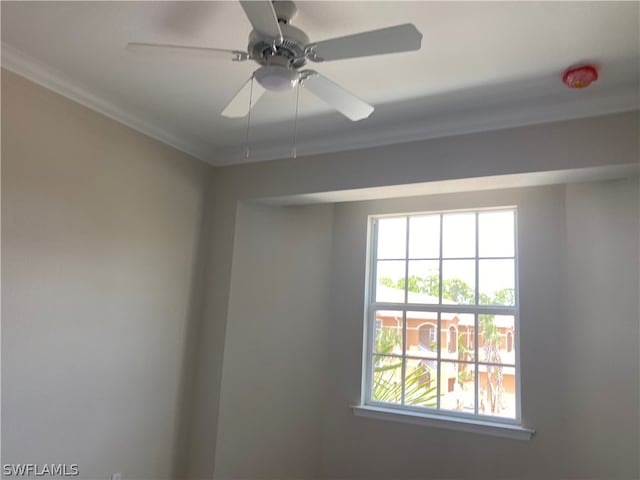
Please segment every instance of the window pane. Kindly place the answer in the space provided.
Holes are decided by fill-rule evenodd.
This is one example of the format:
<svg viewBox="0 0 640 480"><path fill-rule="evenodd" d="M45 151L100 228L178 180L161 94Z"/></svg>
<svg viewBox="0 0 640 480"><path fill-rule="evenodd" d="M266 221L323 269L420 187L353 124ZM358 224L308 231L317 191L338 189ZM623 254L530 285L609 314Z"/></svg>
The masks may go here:
<svg viewBox="0 0 640 480"><path fill-rule="evenodd" d="M367 331L372 333L367 352L370 391L366 394L371 401L386 403L391 408L409 406L440 410L444 413L461 412L482 417L516 418L516 344L518 339L515 330L516 306L515 211L505 207L499 211L465 212L382 218L376 220L376 242L372 267L375 271L375 282L371 287L374 324ZM490 310L507 312L512 315L487 315ZM513 307L502 309L488 306ZM418 311L421 307L430 311Z"/></svg>
<svg viewBox="0 0 640 480"><path fill-rule="evenodd" d="M389 355L390 354L402 354L402 311L388 311L380 310L376 312L375 339L375 343L374 348L376 353Z"/></svg>
<svg viewBox="0 0 640 480"><path fill-rule="evenodd" d="M411 260L409 263L408 301L411 303L434 304L439 304L439 261L435 260Z"/></svg>
<svg viewBox="0 0 640 480"><path fill-rule="evenodd" d="M477 216L473 213L463 213L459 214L449 214L443 215L443 258L462 258L475 257L475 218Z"/></svg>
<svg viewBox="0 0 640 480"><path fill-rule="evenodd" d="M407 355L425 358L437 358L437 344L438 338L437 334L438 324L438 314L435 312L416 312L408 311L406 315L407 322L406 337L406 349Z"/></svg>
<svg viewBox="0 0 640 480"><path fill-rule="evenodd" d="M475 413L475 369L474 365L454 362L448 362L444 361L441 365L440 374L441 375L440 384L441 391L440 404L441 409L445 410L460 411L471 413Z"/></svg>
<svg viewBox="0 0 640 480"><path fill-rule="evenodd" d="M374 355L373 360L372 400L390 403L400 403L402 394L402 358L398 357L390 357Z"/></svg>
<svg viewBox="0 0 640 480"><path fill-rule="evenodd" d="M513 257L515 252L514 243L515 232L514 229L514 211L497 211L495 212L485 212L479 213L478 219L479 225L479 257Z"/></svg>
<svg viewBox="0 0 640 480"><path fill-rule="evenodd" d="M440 247L440 215L430 215L428 216L419 216L410 218L409 233L409 258L438 258Z"/></svg>
<svg viewBox="0 0 640 480"><path fill-rule="evenodd" d="M478 369L479 373L479 414L516 419L516 390L515 367L505 366L493 366L479 365Z"/></svg>
<svg viewBox="0 0 640 480"><path fill-rule="evenodd" d="M458 360L473 361L475 358L475 352L474 343L475 339L474 328L474 314L463 314L457 313L441 312L441 358L449 360Z"/></svg>
<svg viewBox="0 0 640 480"><path fill-rule="evenodd" d="M377 262L376 297L376 302L385 302L404 303L405 299L404 291L405 279L405 261L396 261L385 260Z"/></svg>
<svg viewBox="0 0 640 480"><path fill-rule="evenodd" d="M406 217L400 217L398 218L384 218L378 219L377 238L377 259L401 259L406 257Z"/></svg>
<svg viewBox="0 0 640 480"><path fill-rule="evenodd" d="M515 269L514 260L479 260L479 298L480 304L485 304L504 305L511 306L515 305Z"/></svg>
<svg viewBox="0 0 640 480"><path fill-rule="evenodd" d="M509 364L515 364L515 317L508 315L478 315L478 341L479 361L488 363Z"/></svg>
<svg viewBox="0 0 640 480"><path fill-rule="evenodd" d="M443 298L443 304L451 303L460 304L475 304L475 260L442 260L443 278L442 292Z"/></svg>
<svg viewBox="0 0 640 480"><path fill-rule="evenodd" d="M415 406L437 408L437 361L433 360L413 358L406 359L405 378L405 404Z"/></svg>

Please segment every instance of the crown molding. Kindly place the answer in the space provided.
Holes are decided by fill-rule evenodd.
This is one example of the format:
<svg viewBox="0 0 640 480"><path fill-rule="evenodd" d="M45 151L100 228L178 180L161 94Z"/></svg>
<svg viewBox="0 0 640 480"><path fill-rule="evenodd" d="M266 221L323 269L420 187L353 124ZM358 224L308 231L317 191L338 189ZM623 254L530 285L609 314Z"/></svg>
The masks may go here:
<svg viewBox="0 0 640 480"><path fill-rule="evenodd" d="M23 77L56 93L159 141L201 160L206 160L210 155L210 148L206 145L186 140L163 129L147 121L109 99L94 93L46 65L2 41L1 49L0 66L5 69Z"/></svg>

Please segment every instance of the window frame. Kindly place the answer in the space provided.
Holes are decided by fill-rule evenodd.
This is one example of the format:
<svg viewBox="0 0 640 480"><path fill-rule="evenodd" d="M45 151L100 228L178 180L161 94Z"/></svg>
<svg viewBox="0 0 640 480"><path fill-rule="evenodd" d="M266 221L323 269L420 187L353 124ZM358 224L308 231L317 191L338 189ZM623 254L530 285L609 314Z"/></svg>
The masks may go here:
<svg viewBox="0 0 640 480"><path fill-rule="evenodd" d="M522 426L522 404L520 344L520 306L518 232L518 210L516 205L503 205L489 207L368 215L366 280L365 289L365 310L363 344L363 360L361 394L361 404L355 408L356 414L397 420L405 423L414 416L419 421L411 423L427 423L438 427L462 430L479 431L513 438L528 439L533 434L533 430ZM478 345L479 325L479 314L509 315L514 317L513 339L515 380L515 419L479 413L479 376L480 366L489 362L480 362L477 355L471 363L475 370L474 412L461 412L440 409L440 400L438 396L436 408L389 403L373 400L372 395L375 343L376 312L380 310L396 310L402 313L402 355L396 357L402 360L402 378L405 374L405 359L409 357L406 348L407 312L423 311L437 313L436 336L439 340L436 360L438 367L438 384L441 384L440 373L442 361L447 361L441 355L441 350L449 347L442 344L441 313L469 313L474 315L474 349ZM439 214L440 227L439 236L439 296L437 304L408 303L408 282L405 282L404 303L376 302L378 220L385 218L406 218L405 253L405 279L408 275L410 231L410 217ZM514 238L514 306L485 305L479 304L479 263L481 259L499 257L481 257L479 249L479 227L478 214L493 211L512 211L514 216L513 234ZM475 304L446 305L442 301L443 215L452 213L473 213L475 217ZM468 428L446 426L447 422L466 423Z"/></svg>

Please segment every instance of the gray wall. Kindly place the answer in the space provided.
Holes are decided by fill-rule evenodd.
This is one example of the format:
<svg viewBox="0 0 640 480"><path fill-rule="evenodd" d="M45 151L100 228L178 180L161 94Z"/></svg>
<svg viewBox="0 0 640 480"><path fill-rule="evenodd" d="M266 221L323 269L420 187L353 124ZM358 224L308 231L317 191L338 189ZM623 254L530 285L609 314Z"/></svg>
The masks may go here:
<svg viewBox="0 0 640 480"><path fill-rule="evenodd" d="M122 472L127 479L160 479L183 475L188 436L184 419L189 398L193 328L199 243L206 188L212 168L10 73L2 71L2 463L78 463L82 479L110 478L112 472Z"/></svg>
<svg viewBox="0 0 640 480"><path fill-rule="evenodd" d="M565 328L569 332L561 367L567 382L564 402L572 408L572 415L565 417L567 433L573 439L566 444L567 456L577 459L568 471L576 477L607 478L640 478L638 463L639 452L640 398L638 380L640 361L638 342L640 318L637 302L640 292L639 280L640 268L639 242L640 214L640 188L636 178L632 180L568 186L567 193L568 289Z"/></svg>
<svg viewBox="0 0 640 480"><path fill-rule="evenodd" d="M595 167L607 168L620 165L633 165L636 169L639 161L639 117L636 112L468 135L336 154L219 168L213 184L214 198L211 205L211 254L207 261L206 283L208 292L205 302L199 340L198 358L191 423L190 476L195 479L211 478L215 463L216 437L228 309L237 202L257 198L264 200L325 192L350 191L351 198L357 198L357 191L388 185L397 185L399 195L406 185L415 193L417 183L476 179L481 189L491 188L492 182L505 186L503 178L510 174L526 174L546 171L545 181L551 183L561 178L560 171L580 172Z"/></svg>
<svg viewBox="0 0 640 480"><path fill-rule="evenodd" d="M326 385L324 381L327 331L333 218L331 206L293 207L285 209L242 205L238 208L229 307L229 320L226 335L215 469L218 478L315 478L320 472L321 425Z"/></svg>
<svg viewBox="0 0 640 480"><path fill-rule="evenodd" d="M556 478L559 464L551 461L562 447L562 432L549 411L549 405L554 405L560 415L566 414L559 401L563 378L546 375L563 359L559 346L563 332L548 335L562 318L562 293L564 288L562 265L564 246L564 187L544 187L527 189L445 195L379 201L357 202L336 206L335 221L331 331L342 324L341 337L330 337L329 350L332 398L326 403L323 460L324 478ZM538 433L531 443L474 434L356 418L347 406L359 403L363 330L367 215L403 212L437 211L515 205L518 209L518 242L521 314L520 319L522 402L523 423L536 429ZM541 340L544 344L545 355L539 355Z"/></svg>
<svg viewBox="0 0 640 480"><path fill-rule="evenodd" d="M323 419L324 433L322 478L558 478L629 479L639 477L637 461L639 404L638 307L638 183L637 179L570 186L545 187L345 204L335 206L331 309L329 331L341 334L328 336L328 397ZM522 404L523 423L537 429L532 441L525 442L353 417L348 405L357 404L360 398L361 356L367 214L372 214L513 205L518 206Z"/></svg>
<svg viewBox="0 0 640 480"><path fill-rule="evenodd" d="M331 206L269 208L242 204L237 213L215 462L215 478L346 478L350 479L393 478L549 478L629 479L638 477L639 361L638 265L640 200L638 178L621 180L344 203ZM367 229L367 215L500 206L517 205L518 213L522 404L523 423L537 431L529 442L354 417L350 407L360 400Z"/></svg>

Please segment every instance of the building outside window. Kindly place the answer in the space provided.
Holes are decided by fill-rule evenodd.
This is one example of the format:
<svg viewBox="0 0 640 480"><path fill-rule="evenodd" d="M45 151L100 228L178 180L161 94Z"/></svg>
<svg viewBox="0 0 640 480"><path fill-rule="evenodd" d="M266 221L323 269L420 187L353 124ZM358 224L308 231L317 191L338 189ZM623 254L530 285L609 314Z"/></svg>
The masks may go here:
<svg viewBox="0 0 640 480"><path fill-rule="evenodd" d="M500 421L519 422L518 331L516 228L516 212L514 207L486 210L371 217L369 281L367 296L367 335L364 372L364 403L407 411L438 413L448 416L499 417Z"/></svg>

